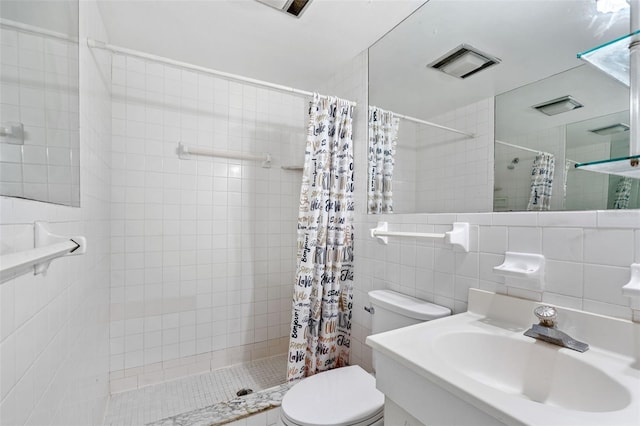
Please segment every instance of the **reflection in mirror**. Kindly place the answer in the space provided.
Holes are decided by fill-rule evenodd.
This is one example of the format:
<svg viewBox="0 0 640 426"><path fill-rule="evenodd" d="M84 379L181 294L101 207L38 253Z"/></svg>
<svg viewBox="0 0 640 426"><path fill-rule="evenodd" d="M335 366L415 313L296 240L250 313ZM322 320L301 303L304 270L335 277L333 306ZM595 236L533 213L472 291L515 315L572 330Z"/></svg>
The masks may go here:
<svg viewBox="0 0 640 426"><path fill-rule="evenodd" d="M629 132L622 126L606 129L619 123L629 123L629 92L627 87L586 64L500 95L495 98L496 123L494 211L557 210L585 210L615 208L637 208L637 202L637 183L631 184L628 179L619 184L620 178L598 173L575 169L574 164L608 158L613 154L628 155ZM550 153L556 159L548 206L537 208L531 205L533 191L531 187L533 165L538 152ZM583 106L578 108L558 107L563 112L553 115L544 114L531 107L549 100L553 100L568 95ZM616 188L619 193L620 202L616 203ZM605 128L597 133L593 131Z"/></svg>
<svg viewBox="0 0 640 426"><path fill-rule="evenodd" d="M629 8L610 13L598 13L595 1L575 0L551 1L525 0L519 1L431 0L369 48L369 103L385 110L458 129L476 135L471 138L421 124L414 120L400 119L393 177L393 212L399 213L476 212L512 210L526 210L529 202L531 164L536 153L519 150L502 154L506 145L495 144L496 158L504 155L507 162L495 170L512 166L520 172L528 161L528 190L507 195L509 188L502 183L496 184L496 200L494 204L494 139L504 140L494 133L494 111L497 121L518 130L519 124L536 114L554 123L543 127L551 133L557 119L533 110L531 106L567 95L573 95L587 106L560 115L574 115L576 122L596 115L575 117L581 110L589 110L594 106L589 95L579 97L569 88L554 91L554 96L546 96L527 104L524 118L513 115L501 118L502 111L494 110L494 97L584 64L575 55L624 35L629 31ZM430 66L449 52L463 45L471 46L498 62L464 78L454 77ZM553 193L559 193L555 186L563 183L564 151L557 162ZM543 206L554 210L563 209L562 200L541 200ZM458 68L465 77L466 66L475 63L475 57ZM602 93L616 83L612 81L600 90L595 86L586 86ZM629 109L628 97L625 105L598 115ZM564 133L550 136L564 139ZM541 174L540 185L546 179Z"/></svg>
<svg viewBox="0 0 640 426"><path fill-rule="evenodd" d="M1 0L0 11L1 41L2 45L0 79L2 90L2 103L0 113L0 195L31 199L73 206L80 206L79 173L79 134L78 13L78 0L45 1Z"/></svg>
<svg viewBox="0 0 640 426"><path fill-rule="evenodd" d="M586 162L612 158L626 157L629 153L630 133L628 125L629 121L629 110L606 115L567 125L566 132L566 156L569 161ZM632 178L599 173L578 169L572 165L568 168L565 206L565 210L620 209L634 209L640 207L639 198L640 180Z"/></svg>
<svg viewBox="0 0 640 426"><path fill-rule="evenodd" d="M370 106L369 123L369 191L368 195L369 213L414 213L418 211L440 212L463 211L470 208L474 211L490 211L491 187L488 183L492 174L489 148L493 139L488 136L488 128L492 120L491 100L485 100L441 116L435 116L433 122L423 120ZM395 135L396 142L385 149L380 142L392 140L385 133ZM383 124L378 124L376 120L379 116L371 112L384 113ZM475 122L481 116L482 122ZM473 131L481 131L476 136ZM380 161L384 156L385 162Z"/></svg>

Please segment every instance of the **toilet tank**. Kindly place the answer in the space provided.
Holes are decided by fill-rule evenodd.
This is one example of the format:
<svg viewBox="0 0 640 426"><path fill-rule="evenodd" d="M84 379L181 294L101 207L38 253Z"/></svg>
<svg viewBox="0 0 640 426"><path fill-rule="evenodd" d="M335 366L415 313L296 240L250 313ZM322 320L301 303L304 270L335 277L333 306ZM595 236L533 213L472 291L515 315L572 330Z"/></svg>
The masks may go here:
<svg viewBox="0 0 640 426"><path fill-rule="evenodd" d="M376 290L369 292L369 300L374 309L372 321L372 334L375 334L435 319L451 315L451 309L390 290ZM377 358L374 350L372 361L374 371L376 370Z"/></svg>
<svg viewBox="0 0 640 426"><path fill-rule="evenodd" d="M372 321L372 334L375 334L435 319L451 315L451 309L390 290L376 290L369 292L369 300L374 309Z"/></svg>

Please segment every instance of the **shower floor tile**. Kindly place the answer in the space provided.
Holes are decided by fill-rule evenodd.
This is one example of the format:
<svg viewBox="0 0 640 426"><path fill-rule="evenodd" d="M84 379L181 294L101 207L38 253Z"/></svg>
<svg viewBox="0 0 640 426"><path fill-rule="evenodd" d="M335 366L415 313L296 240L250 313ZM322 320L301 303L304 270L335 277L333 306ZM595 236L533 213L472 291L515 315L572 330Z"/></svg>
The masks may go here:
<svg viewBox="0 0 640 426"><path fill-rule="evenodd" d="M162 419L209 406L215 403L235 399L237 391L243 388L249 388L255 391L267 389L285 382L286 370L286 356L280 355L225 368L202 374L173 381L116 394L111 397L104 422L105 426L131 426L142 425Z"/></svg>

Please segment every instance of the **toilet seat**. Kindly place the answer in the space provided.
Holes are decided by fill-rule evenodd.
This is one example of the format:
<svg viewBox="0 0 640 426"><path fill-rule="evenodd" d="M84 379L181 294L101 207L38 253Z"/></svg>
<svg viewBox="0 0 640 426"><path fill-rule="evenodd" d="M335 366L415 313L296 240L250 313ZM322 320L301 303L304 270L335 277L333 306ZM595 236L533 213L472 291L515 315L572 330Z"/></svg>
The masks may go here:
<svg viewBox="0 0 640 426"><path fill-rule="evenodd" d="M375 388L375 378L357 365L335 369L320 373L303 380L291 388L283 398L281 406L281 419L285 425L296 426L365 426L372 425L383 418L384 395Z"/></svg>

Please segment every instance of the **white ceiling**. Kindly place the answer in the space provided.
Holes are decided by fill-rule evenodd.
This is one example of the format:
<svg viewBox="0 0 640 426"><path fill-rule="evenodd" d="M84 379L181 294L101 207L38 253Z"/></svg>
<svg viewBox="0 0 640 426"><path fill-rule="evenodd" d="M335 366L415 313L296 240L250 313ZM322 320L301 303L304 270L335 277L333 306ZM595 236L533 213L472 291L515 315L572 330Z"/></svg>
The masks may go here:
<svg viewBox="0 0 640 426"><path fill-rule="evenodd" d="M424 119L485 98L491 97L583 64L576 54L629 33L629 9L616 14L598 14L595 9L595 0L431 0L370 49L369 62L370 103L396 112ZM501 59L501 63L462 80L425 66L464 42ZM572 93L562 93L549 97L549 93L539 94L542 98L530 105Z"/></svg>
<svg viewBox="0 0 640 426"><path fill-rule="evenodd" d="M425 0L313 0L300 18L295 18L253 0L211 0L205 1L183 0L147 0L143 1L97 0L112 44L202 66L310 91L317 90L340 66L372 44L422 4Z"/></svg>

